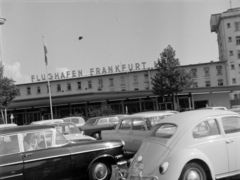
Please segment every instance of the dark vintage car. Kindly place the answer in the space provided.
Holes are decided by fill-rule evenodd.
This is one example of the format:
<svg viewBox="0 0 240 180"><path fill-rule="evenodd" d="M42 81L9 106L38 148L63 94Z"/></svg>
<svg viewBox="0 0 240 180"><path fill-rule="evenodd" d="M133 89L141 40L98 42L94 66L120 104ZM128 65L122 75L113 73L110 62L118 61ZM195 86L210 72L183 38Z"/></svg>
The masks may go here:
<svg viewBox="0 0 240 180"><path fill-rule="evenodd" d="M118 159L122 157L123 142L119 141L89 141L78 143L66 140L64 136L51 125L33 125L31 126L22 126L5 128L0 130L0 179L13 179L22 180L26 179L43 180L77 179L102 180L108 180L111 178L112 170L111 166L117 163Z"/></svg>
<svg viewBox="0 0 240 180"><path fill-rule="evenodd" d="M84 125L84 126L79 127L79 128L82 132L83 130L85 135L91 136L98 140L101 139L101 131L104 130L111 130L115 129L115 128L118 123L119 118L123 117L124 116L128 116L125 114L118 114L120 115L102 116L90 118L88 119Z"/></svg>

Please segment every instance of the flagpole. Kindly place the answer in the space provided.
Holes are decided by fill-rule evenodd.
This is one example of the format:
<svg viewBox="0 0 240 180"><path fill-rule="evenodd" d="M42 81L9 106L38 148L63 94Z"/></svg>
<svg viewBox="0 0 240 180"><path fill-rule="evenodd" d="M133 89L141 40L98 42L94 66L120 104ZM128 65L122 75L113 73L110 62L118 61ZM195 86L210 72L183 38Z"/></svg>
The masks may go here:
<svg viewBox="0 0 240 180"><path fill-rule="evenodd" d="M46 70L47 75L45 76L47 76L48 88L49 95L50 107L51 115L51 119L53 119L52 102L51 96L51 92L50 83L48 77L48 71L47 67L48 63L47 62L47 51L46 46L44 40L44 36L43 38L44 50L45 56Z"/></svg>

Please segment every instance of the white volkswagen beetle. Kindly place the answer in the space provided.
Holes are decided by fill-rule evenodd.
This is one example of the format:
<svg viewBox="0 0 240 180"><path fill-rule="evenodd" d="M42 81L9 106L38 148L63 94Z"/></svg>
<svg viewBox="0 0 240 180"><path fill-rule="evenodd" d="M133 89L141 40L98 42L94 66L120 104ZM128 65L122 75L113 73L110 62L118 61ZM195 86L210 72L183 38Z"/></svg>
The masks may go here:
<svg viewBox="0 0 240 180"><path fill-rule="evenodd" d="M170 116L164 119L150 131L148 135L144 140L140 148L134 157L128 171L128 179L135 180L141 179L170 180L197 180L218 179L232 176L240 173L240 115L230 111L214 110L203 110L199 111L197 110L180 113Z"/></svg>

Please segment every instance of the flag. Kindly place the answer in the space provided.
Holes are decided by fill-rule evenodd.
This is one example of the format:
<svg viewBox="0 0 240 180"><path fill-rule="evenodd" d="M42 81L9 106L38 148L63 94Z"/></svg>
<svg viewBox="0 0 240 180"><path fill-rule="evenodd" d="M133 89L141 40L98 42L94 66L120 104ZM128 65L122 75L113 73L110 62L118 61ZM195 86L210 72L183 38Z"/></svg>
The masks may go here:
<svg viewBox="0 0 240 180"><path fill-rule="evenodd" d="M48 54L47 48L45 44L44 39L43 40L44 52L45 57L45 61L46 65L48 65L47 56L47 52Z"/></svg>

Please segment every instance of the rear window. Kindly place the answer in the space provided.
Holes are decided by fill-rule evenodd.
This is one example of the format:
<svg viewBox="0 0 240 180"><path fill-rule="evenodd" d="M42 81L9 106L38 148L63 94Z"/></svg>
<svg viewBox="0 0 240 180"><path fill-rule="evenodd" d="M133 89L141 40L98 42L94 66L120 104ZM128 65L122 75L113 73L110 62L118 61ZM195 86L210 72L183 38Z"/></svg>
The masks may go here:
<svg viewBox="0 0 240 180"><path fill-rule="evenodd" d="M63 122L70 122L70 119L63 119Z"/></svg>
<svg viewBox="0 0 240 180"><path fill-rule="evenodd" d="M109 120L110 123L114 123L115 121L115 123L118 122L118 118L116 117L110 117Z"/></svg>
<svg viewBox="0 0 240 180"><path fill-rule="evenodd" d="M165 139L170 139L175 133L177 129L177 126L173 124L158 124L160 125L156 125L149 134L148 136L151 137L155 137Z"/></svg>

